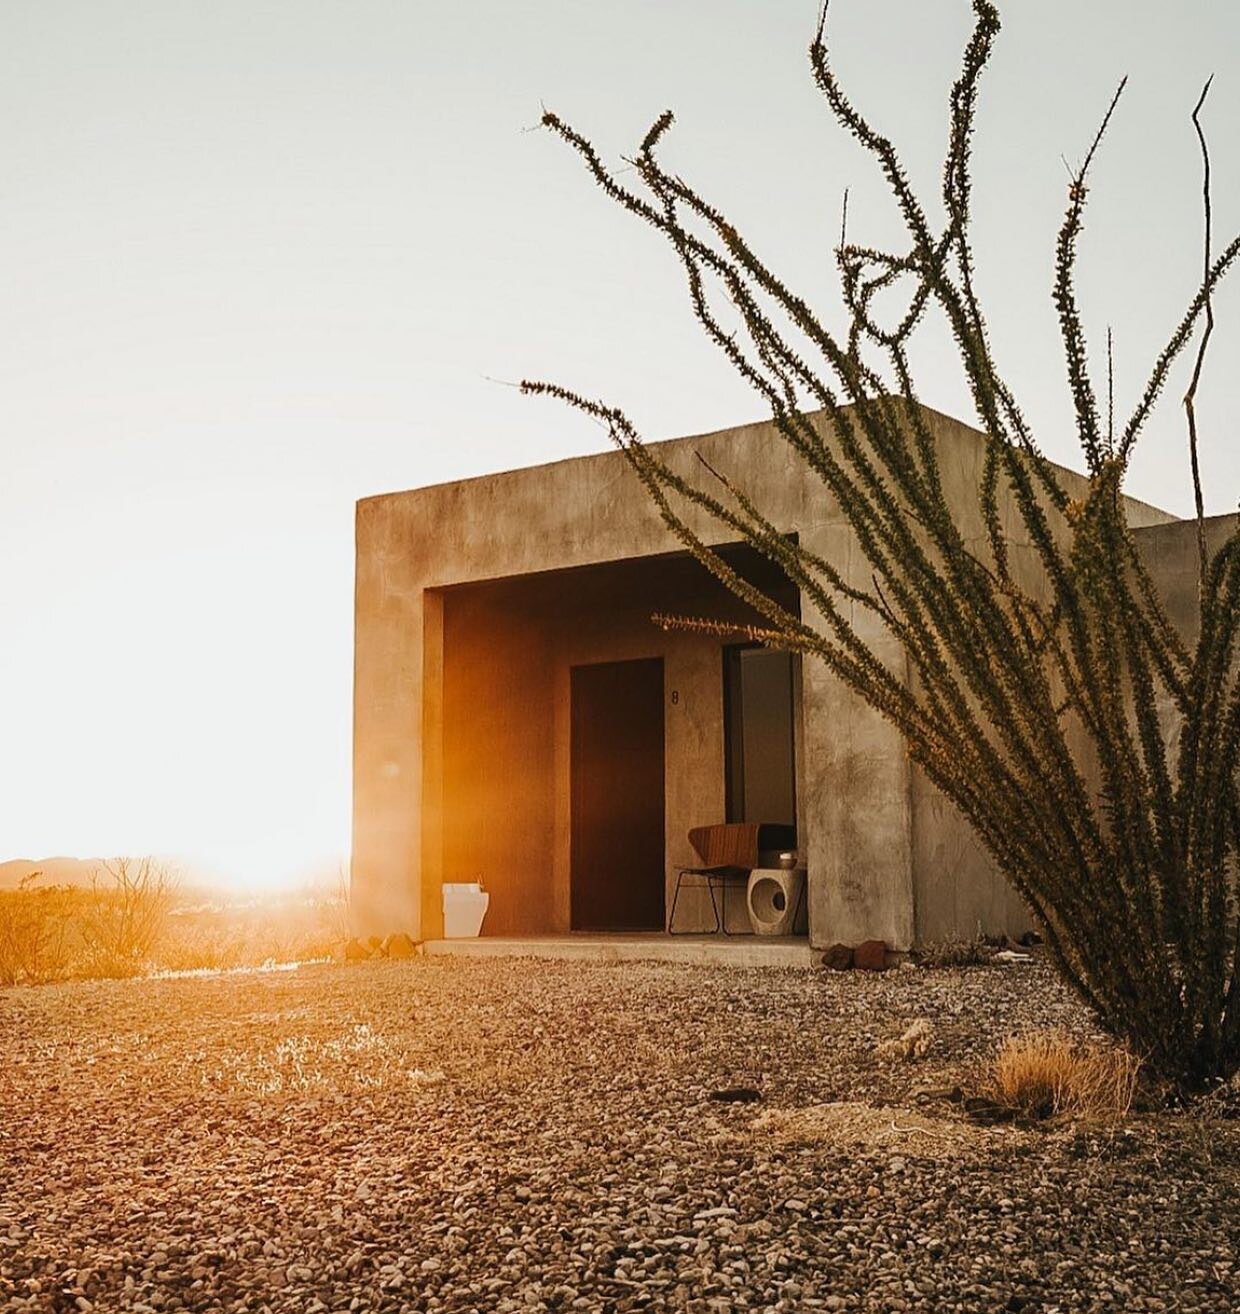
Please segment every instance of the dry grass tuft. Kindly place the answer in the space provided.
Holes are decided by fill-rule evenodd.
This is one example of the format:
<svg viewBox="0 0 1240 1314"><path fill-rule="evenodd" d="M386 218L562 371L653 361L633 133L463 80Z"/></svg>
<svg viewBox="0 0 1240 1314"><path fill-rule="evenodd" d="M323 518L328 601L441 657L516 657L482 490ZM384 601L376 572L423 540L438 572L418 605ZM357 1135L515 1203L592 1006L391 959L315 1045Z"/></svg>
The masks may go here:
<svg viewBox="0 0 1240 1314"><path fill-rule="evenodd" d="M415 1090L440 1084L446 1079L443 1070L412 1066L405 1048L366 1024L355 1024L339 1034L326 1037L299 1035L285 1037L271 1047L244 1047L193 1056L192 1063L203 1086L221 1092L241 1091L262 1096L283 1095L332 1089L351 1090L399 1087Z"/></svg>
<svg viewBox="0 0 1240 1314"><path fill-rule="evenodd" d="M1008 1038L998 1052L991 1071L991 1095L997 1103L1030 1117L1041 1119L1063 1116L1104 1123L1117 1123L1129 1114L1136 1092L1141 1060L1122 1047L1080 1044L1061 1031L1043 1031Z"/></svg>

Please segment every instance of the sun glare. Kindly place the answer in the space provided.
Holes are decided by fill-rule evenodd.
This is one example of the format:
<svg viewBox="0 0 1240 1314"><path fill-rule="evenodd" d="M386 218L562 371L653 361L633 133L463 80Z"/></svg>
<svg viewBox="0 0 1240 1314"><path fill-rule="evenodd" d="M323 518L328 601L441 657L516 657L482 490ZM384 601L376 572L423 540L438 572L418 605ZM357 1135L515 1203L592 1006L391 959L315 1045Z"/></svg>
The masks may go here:
<svg viewBox="0 0 1240 1314"><path fill-rule="evenodd" d="M176 863L186 884L213 889L231 896L261 896L291 892L311 886L333 886L347 869L347 860L296 850L284 835L275 835L268 839L220 846L201 853L177 859Z"/></svg>

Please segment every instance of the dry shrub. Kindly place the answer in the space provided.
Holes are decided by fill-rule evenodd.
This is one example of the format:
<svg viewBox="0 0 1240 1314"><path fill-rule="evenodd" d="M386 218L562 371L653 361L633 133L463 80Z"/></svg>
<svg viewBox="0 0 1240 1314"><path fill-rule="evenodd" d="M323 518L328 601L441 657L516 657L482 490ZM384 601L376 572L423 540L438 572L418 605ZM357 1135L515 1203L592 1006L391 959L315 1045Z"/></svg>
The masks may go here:
<svg viewBox="0 0 1240 1314"><path fill-rule="evenodd" d="M247 966L258 966L274 955L254 951L250 936L230 928L224 928L173 914L168 931L161 941L157 957L159 970L167 972L208 971L226 971Z"/></svg>
<svg viewBox="0 0 1240 1314"><path fill-rule="evenodd" d="M145 969L165 929L177 890L177 875L167 866L150 857L136 859L120 858L102 864L92 880L89 908L82 927L90 975L123 977L137 974Z"/></svg>
<svg viewBox="0 0 1240 1314"><path fill-rule="evenodd" d="M174 908L155 955L159 966L168 971L219 970L260 966L268 963L301 962L331 958L344 939L340 899L329 897L307 898L303 893L268 897L246 904L215 903Z"/></svg>
<svg viewBox="0 0 1240 1314"><path fill-rule="evenodd" d="M991 1094L997 1103L1038 1119L1060 1116L1075 1117L1090 1121L1113 1123L1122 1120L1132 1107L1142 1061L1122 1047L1080 1044L1061 1031L1044 1031L1011 1037L1004 1043L994 1061L991 1073Z"/></svg>
<svg viewBox="0 0 1240 1314"><path fill-rule="evenodd" d="M36 875L27 878L17 890L0 891L0 985L40 984L59 979L127 978L150 972L220 970L329 959L346 937L347 898L338 891L290 892L237 903L217 902L190 903L171 869L150 858L120 859L101 865L90 888L35 887Z"/></svg>
<svg viewBox="0 0 1240 1314"><path fill-rule="evenodd" d="M73 918L76 892L61 886L36 887L39 873L30 873L15 890L0 892L0 987L18 984L43 984L66 974L70 958L69 926Z"/></svg>

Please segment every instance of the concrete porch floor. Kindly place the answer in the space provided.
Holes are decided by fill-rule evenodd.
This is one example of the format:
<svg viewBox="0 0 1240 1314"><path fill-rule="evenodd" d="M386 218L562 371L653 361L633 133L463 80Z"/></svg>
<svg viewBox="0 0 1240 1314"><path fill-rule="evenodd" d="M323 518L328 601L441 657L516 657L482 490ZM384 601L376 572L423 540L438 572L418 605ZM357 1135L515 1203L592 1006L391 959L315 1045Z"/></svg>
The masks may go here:
<svg viewBox="0 0 1240 1314"><path fill-rule="evenodd" d="M721 966L813 968L816 958L805 936L772 937L744 936L728 937L720 934L600 933L582 932L558 935L434 940L423 943L422 951L429 956L524 957L602 962L645 961Z"/></svg>

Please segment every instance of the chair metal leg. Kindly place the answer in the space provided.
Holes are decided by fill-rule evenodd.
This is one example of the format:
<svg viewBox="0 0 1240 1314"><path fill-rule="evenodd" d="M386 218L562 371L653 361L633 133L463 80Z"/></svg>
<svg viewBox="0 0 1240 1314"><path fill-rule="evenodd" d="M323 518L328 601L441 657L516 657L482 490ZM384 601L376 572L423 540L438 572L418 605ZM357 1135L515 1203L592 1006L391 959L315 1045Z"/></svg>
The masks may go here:
<svg viewBox="0 0 1240 1314"><path fill-rule="evenodd" d="M670 936L684 932L677 932L674 927L675 915L681 888L685 874L683 871L679 871L674 892L673 901L668 921L667 931Z"/></svg>
<svg viewBox="0 0 1240 1314"><path fill-rule="evenodd" d="M754 934L753 930L729 930L726 921L728 880L702 874L702 878L710 898L714 922L713 934L723 934L729 936L741 936ZM682 886L686 876L699 874L680 870L677 874L677 879L673 895L673 900L667 924L667 933L671 935L693 933L688 931L678 931L675 927L675 917ZM800 897L804 898L804 888ZM719 893L717 898L716 891L717 886Z"/></svg>
<svg viewBox="0 0 1240 1314"><path fill-rule="evenodd" d="M728 930L726 923L726 897L727 881L723 882L723 899L724 917L722 925L723 933L728 936L738 936L753 935L755 931L751 930L732 931Z"/></svg>
<svg viewBox="0 0 1240 1314"><path fill-rule="evenodd" d="M720 916L720 911L715 898L715 883L713 877L707 876L707 887L709 892L715 920L715 925L714 934L719 934L722 924Z"/></svg>
<svg viewBox="0 0 1240 1314"><path fill-rule="evenodd" d="M668 918L667 931L668 935L685 934L692 934L692 931L677 931L674 926L674 920L683 881L688 876L695 876L699 874L681 869L678 873L671 911ZM718 933L721 928L720 913L715 899L713 878L704 877L710 897L715 920L715 928L714 933Z"/></svg>

